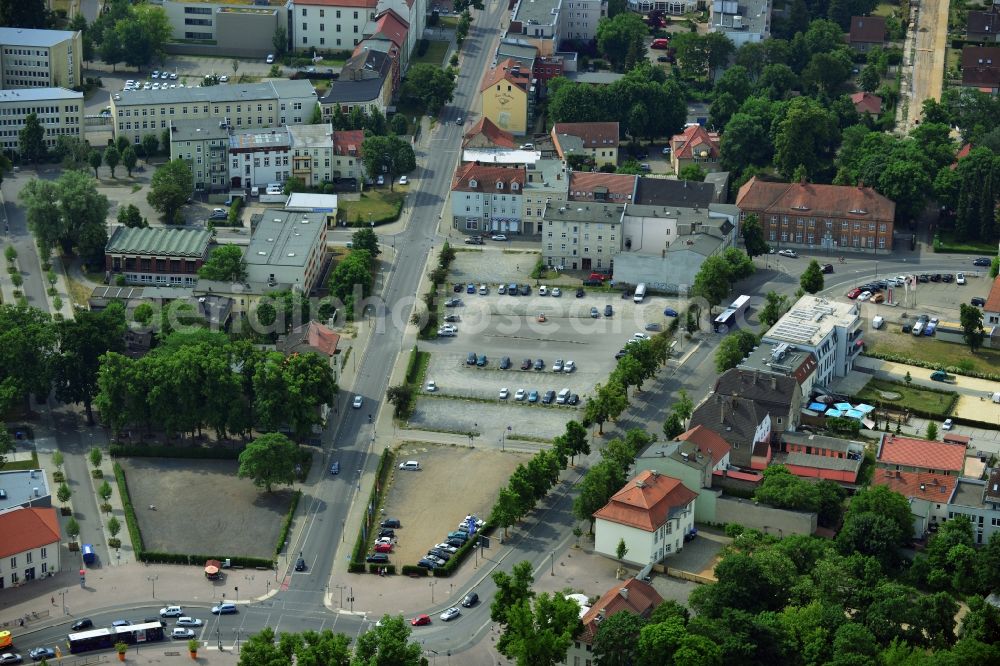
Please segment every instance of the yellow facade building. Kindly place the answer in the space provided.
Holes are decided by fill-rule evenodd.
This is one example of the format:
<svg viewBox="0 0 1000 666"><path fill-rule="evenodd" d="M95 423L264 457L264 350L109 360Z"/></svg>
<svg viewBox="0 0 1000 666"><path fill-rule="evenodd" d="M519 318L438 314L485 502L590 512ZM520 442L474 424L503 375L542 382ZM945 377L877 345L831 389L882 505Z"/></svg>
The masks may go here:
<svg viewBox="0 0 1000 666"><path fill-rule="evenodd" d="M533 100L534 88L531 82L530 69L513 58L506 58L486 75L480 92L483 117L488 119L501 130L519 137L527 134L531 123L534 107Z"/></svg>

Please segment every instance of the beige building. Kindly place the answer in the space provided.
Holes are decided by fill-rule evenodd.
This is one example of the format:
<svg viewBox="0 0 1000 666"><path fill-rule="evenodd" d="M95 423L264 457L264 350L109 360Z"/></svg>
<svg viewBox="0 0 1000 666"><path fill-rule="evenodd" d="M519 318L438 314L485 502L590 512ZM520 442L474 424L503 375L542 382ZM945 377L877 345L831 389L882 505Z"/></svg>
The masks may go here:
<svg viewBox="0 0 1000 666"><path fill-rule="evenodd" d="M228 188L227 150L229 141L228 131L214 122L206 120L171 120L170 125L170 160L185 159L192 171L195 190L216 190Z"/></svg>
<svg viewBox="0 0 1000 666"><path fill-rule="evenodd" d="M287 0L264 0L251 3L243 0L208 2L192 0L160 0L156 4L162 6L175 39L185 39L187 44L205 47L199 52L210 53L221 53L229 56L262 57L274 52L273 37L278 27L284 27L287 35Z"/></svg>
<svg viewBox="0 0 1000 666"><path fill-rule="evenodd" d="M81 65L83 56L82 37L80 31L69 31L9 28L0 28L0 85L3 89L20 88L73 88L82 84Z"/></svg>
<svg viewBox="0 0 1000 666"><path fill-rule="evenodd" d="M542 245L542 255L547 265L560 266L567 270L590 270L610 267L614 258L622 249L622 232L625 204L589 203L560 200L551 200L543 210Z"/></svg>
<svg viewBox="0 0 1000 666"><path fill-rule="evenodd" d="M0 540L0 589L15 587L60 571L60 534L59 519L55 509L47 507L35 507L25 508L17 507L0 514L0 533L4 534L4 539Z"/></svg>
<svg viewBox="0 0 1000 666"><path fill-rule="evenodd" d="M32 113L36 113L45 131L44 137L45 145L50 149L54 148L59 136L83 137L84 127L84 94L61 88L37 88L0 91L0 148L5 152L17 153L19 149L19 134L24 125L25 118Z"/></svg>
<svg viewBox="0 0 1000 666"><path fill-rule="evenodd" d="M563 200L567 197L568 177L561 161L556 159L540 159L526 166L526 179L522 191L523 212L522 217L523 235L534 235L542 233L543 216L547 202L551 200Z"/></svg>
<svg viewBox="0 0 1000 666"><path fill-rule="evenodd" d="M617 165L619 142L619 122L582 122L580 123L557 123L553 125L550 135L558 155L562 160L568 160L573 156L583 156L593 160L596 167Z"/></svg>
<svg viewBox="0 0 1000 666"><path fill-rule="evenodd" d="M292 19L291 32L294 50L352 50L364 37L364 29L368 22L374 20L376 14L377 0L294 0L291 4Z"/></svg>
<svg viewBox="0 0 1000 666"><path fill-rule="evenodd" d="M226 84L196 88L173 88L166 90L138 90L122 92L119 100L112 99L112 115L116 137L125 135L131 143L139 143L144 135L152 133L158 136L173 120L208 119L235 129L274 127L280 125L299 125L311 122L317 103L315 91L308 80L273 80L268 82L248 84Z"/></svg>

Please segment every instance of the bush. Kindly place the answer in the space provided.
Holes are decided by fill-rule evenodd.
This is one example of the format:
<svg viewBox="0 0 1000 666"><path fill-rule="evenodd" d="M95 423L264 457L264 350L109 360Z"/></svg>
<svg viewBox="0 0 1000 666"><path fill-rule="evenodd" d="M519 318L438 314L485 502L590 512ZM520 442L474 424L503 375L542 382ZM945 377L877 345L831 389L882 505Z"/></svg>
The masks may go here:
<svg viewBox="0 0 1000 666"><path fill-rule="evenodd" d="M301 497L301 491L295 491L291 504L283 522L279 535L275 549L275 560L284 548L292 523L297 506Z"/></svg>
<svg viewBox="0 0 1000 666"><path fill-rule="evenodd" d="M60 471L57 471L52 474L54 483L60 483L64 482L66 477L64 473Z"/></svg>
<svg viewBox="0 0 1000 666"><path fill-rule="evenodd" d="M98 469L92 469L91 472L92 478L97 479L103 478L103 474L102 470Z"/></svg>
<svg viewBox="0 0 1000 666"><path fill-rule="evenodd" d="M478 537L470 540L463 544L445 565L432 571L435 577L450 577L463 562L472 554L474 549L478 544ZM493 532L494 527L488 521L476 535L488 535Z"/></svg>
<svg viewBox="0 0 1000 666"><path fill-rule="evenodd" d="M15 287L21 287L23 284L23 276L19 273L16 272L11 275L11 280Z"/></svg>
<svg viewBox="0 0 1000 666"><path fill-rule="evenodd" d="M121 547L121 540L118 538L108 538L108 547L117 549Z"/></svg>
<svg viewBox="0 0 1000 666"><path fill-rule="evenodd" d="M429 573L428 569L414 565L403 565L401 571L403 575L411 576L426 577Z"/></svg>
<svg viewBox="0 0 1000 666"><path fill-rule="evenodd" d="M52 298L52 305L55 310L61 310L63 305L61 297L57 296Z"/></svg>
<svg viewBox="0 0 1000 666"><path fill-rule="evenodd" d="M386 575L395 575L396 571L396 566L392 564L384 564L370 563L368 567L369 572L375 574L380 574L384 568Z"/></svg>
<svg viewBox="0 0 1000 666"><path fill-rule="evenodd" d="M116 442L109 447L109 456L114 457L152 457L194 459L238 459L243 447L232 449L218 446L206 447L173 447L162 445L145 445L141 446L121 444Z"/></svg>
<svg viewBox="0 0 1000 666"><path fill-rule="evenodd" d="M111 512L113 508L111 504L107 502L105 502L100 505L101 511L105 513L109 513Z"/></svg>
<svg viewBox="0 0 1000 666"><path fill-rule="evenodd" d="M124 472L120 465L115 461L113 468L117 483L119 492L123 506L127 529L129 534L133 549L138 560L144 561L144 547L141 534L130 497Z"/></svg>

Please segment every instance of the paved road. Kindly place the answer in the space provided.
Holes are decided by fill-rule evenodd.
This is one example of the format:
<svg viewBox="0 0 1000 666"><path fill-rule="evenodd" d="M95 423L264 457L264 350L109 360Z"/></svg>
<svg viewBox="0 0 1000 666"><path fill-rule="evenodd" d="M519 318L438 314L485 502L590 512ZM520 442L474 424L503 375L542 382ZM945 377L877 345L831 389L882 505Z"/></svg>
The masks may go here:
<svg viewBox="0 0 1000 666"><path fill-rule="evenodd" d="M29 176L24 172L15 175L9 175L4 179L0 201L4 221L5 240L15 247L18 253L18 262L24 282L21 288L30 306L38 308L46 312L49 310L45 291L46 283L32 237L28 229L24 209L17 204L17 194L28 181Z"/></svg>

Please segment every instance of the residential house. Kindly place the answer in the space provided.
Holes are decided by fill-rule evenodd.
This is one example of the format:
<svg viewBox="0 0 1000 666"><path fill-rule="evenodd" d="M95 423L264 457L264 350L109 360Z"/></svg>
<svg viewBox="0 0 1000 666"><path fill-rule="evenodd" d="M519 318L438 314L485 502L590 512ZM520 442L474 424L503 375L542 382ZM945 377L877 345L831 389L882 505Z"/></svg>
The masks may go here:
<svg viewBox="0 0 1000 666"><path fill-rule="evenodd" d="M962 85L966 87L973 87L992 94L996 94L1000 88L1000 46L965 46L962 50Z"/></svg>
<svg viewBox="0 0 1000 666"><path fill-rule="evenodd" d="M155 5L162 8L174 39L183 41L188 53L193 49L199 54L238 57L263 58L266 54L274 52L273 40L278 27L283 28L290 36L289 5L288 0L258 0L252 3L241 0L194 1L190 0L156 0Z"/></svg>
<svg viewBox="0 0 1000 666"><path fill-rule="evenodd" d="M731 447L719 434L702 425L697 425L670 441L655 442L637 456L635 465L637 469L650 469L668 477L679 479L685 487L697 493L694 518L695 522L715 522L717 498L720 492L712 488L713 474L724 473L729 468Z"/></svg>
<svg viewBox="0 0 1000 666"><path fill-rule="evenodd" d="M82 32L76 31L0 27L0 88L5 90L19 88L75 88L82 85L81 68L83 59Z"/></svg>
<svg viewBox="0 0 1000 666"><path fill-rule="evenodd" d="M875 253L893 248L895 203L868 187L769 182L753 177L739 189L736 201L742 221L749 214L757 214L769 245L776 248L803 247L815 252L824 249Z"/></svg>
<svg viewBox="0 0 1000 666"><path fill-rule="evenodd" d="M619 122L582 122L580 123L554 123L550 133L560 159L569 162L572 156L583 156L592 161L599 168L606 165L617 166L620 137L619 132Z"/></svg>
<svg viewBox="0 0 1000 666"><path fill-rule="evenodd" d="M462 146L463 150L514 150L518 145L512 133L502 130L488 118L483 117L467 130L464 136Z"/></svg>
<svg viewBox="0 0 1000 666"><path fill-rule="evenodd" d="M115 226L105 248L106 263L105 267L107 282L115 275L123 275L127 284L193 286L197 278L197 272L207 258L212 232L205 230L156 227L148 228L133 228Z"/></svg>
<svg viewBox="0 0 1000 666"><path fill-rule="evenodd" d="M453 224L459 229L469 233L488 232L511 234L521 233L521 216L523 211L522 190L526 177L525 168L487 166L473 163L459 165L454 176L451 191Z"/></svg>
<svg viewBox="0 0 1000 666"><path fill-rule="evenodd" d="M884 17L876 16L852 16L848 37L848 43L855 51L866 52L877 46L881 47L885 45L887 36L886 21Z"/></svg>
<svg viewBox="0 0 1000 666"><path fill-rule="evenodd" d="M289 162L292 140L289 132L283 128L270 128L261 130L240 130L230 132L228 138L228 156L230 185L232 189L250 188L254 186L264 187L269 183L282 183L292 175L293 166Z"/></svg>
<svg viewBox="0 0 1000 666"><path fill-rule="evenodd" d="M652 612L664 601L661 595L649 584L636 578L630 578L622 583L615 585L598 599L583 615L581 619L583 629L575 638L562 663L568 666L584 666L594 663L592 651L596 636L601 622L621 612L625 612L647 619L651 616Z"/></svg>
<svg viewBox="0 0 1000 666"><path fill-rule="evenodd" d="M800 387L802 395L806 396L810 395L817 376L816 370L818 365L815 357L810 351L803 351L784 343L768 343L762 342L745 358L741 361L738 367L742 369L760 371L794 379Z"/></svg>
<svg viewBox="0 0 1000 666"><path fill-rule="evenodd" d="M209 120L237 130L306 124L312 121L317 102L316 93L309 80L283 80L277 79L259 83L214 85L215 86L123 91L113 97L111 103L115 137L125 136L131 143L138 144L146 134L159 136L173 120Z"/></svg>
<svg viewBox="0 0 1000 666"><path fill-rule="evenodd" d="M365 27L365 39L355 47L354 53L356 54L364 50L376 50L386 54L395 62L393 86L394 91L399 89L399 78L406 72L409 62L409 54L406 49L408 44L409 24L402 16L392 9L387 9L379 12L374 19Z"/></svg>
<svg viewBox="0 0 1000 666"><path fill-rule="evenodd" d="M710 203L726 203L724 199L724 190L715 187L712 183L662 178L643 177L638 179L634 202L641 205L656 206L671 208L707 208Z"/></svg>
<svg viewBox="0 0 1000 666"><path fill-rule="evenodd" d="M688 424L691 429L702 426L717 434L730 445L730 465L739 468L761 470L767 467L771 457L771 443L772 428L770 415L753 401L745 398L720 395L710 393L694 410Z"/></svg>
<svg viewBox="0 0 1000 666"><path fill-rule="evenodd" d="M368 22L375 19L377 0L292 0L289 7L290 15L294 17L289 20L289 37L294 49L298 51L352 51L364 38L363 30Z"/></svg>
<svg viewBox="0 0 1000 666"><path fill-rule="evenodd" d="M333 81L327 94L319 100L324 120L330 120L335 113L348 112L355 107L359 107L368 114L376 109L385 115L395 91L394 82L398 80L397 61L387 54L377 50L362 50L352 55L342 68L339 79Z"/></svg>
<svg viewBox="0 0 1000 666"><path fill-rule="evenodd" d="M766 410L771 417L772 431L779 436L787 431L795 431L798 424L802 401L802 390L795 378L767 372L737 368L732 368L723 373L716 381L713 390L716 394L750 399Z"/></svg>
<svg viewBox="0 0 1000 666"><path fill-rule="evenodd" d="M568 178L563 163L556 159L539 159L532 164L526 164L526 181L522 189L523 215L523 235L542 235L543 217L547 201L553 200L566 200L568 193Z"/></svg>
<svg viewBox="0 0 1000 666"><path fill-rule="evenodd" d="M619 174L596 171L569 171L568 201L579 202L614 203L627 204L633 202L639 177L631 174Z"/></svg>
<svg viewBox="0 0 1000 666"><path fill-rule="evenodd" d="M846 377L863 348L862 329L858 303L834 301L815 295L803 295L762 337L762 343L775 344L774 353L779 357L789 351L809 352L816 358L815 383L826 387L834 378Z"/></svg>
<svg viewBox="0 0 1000 666"><path fill-rule="evenodd" d="M315 321L309 321L293 327L287 335L279 338L275 348L287 356L307 354L316 354L328 362L334 381L338 379L337 355L340 336L329 328ZM317 411L322 422L326 423L330 409L330 405L325 403L320 405Z"/></svg>
<svg viewBox="0 0 1000 666"><path fill-rule="evenodd" d="M969 41L994 42L1000 41L1000 5L994 4L990 10L980 11L970 10L967 14L966 36Z"/></svg>
<svg viewBox="0 0 1000 666"><path fill-rule="evenodd" d="M626 205L615 203L586 203L561 200L548 201L543 211L542 241L542 255L546 265L561 266L567 270L589 270L610 268L615 257L623 247L621 230Z"/></svg>
<svg viewBox="0 0 1000 666"><path fill-rule="evenodd" d="M773 459L773 464L782 464L798 477L830 480L846 484L856 484L863 460L865 447L863 443L808 433L785 432L781 436L781 452L777 453Z"/></svg>
<svg viewBox="0 0 1000 666"><path fill-rule="evenodd" d="M560 42L560 10L563 0L521 0L511 7L512 11L506 34L507 41L513 40L535 49L537 54L547 56L555 53ZM529 66L526 71L532 71Z"/></svg>
<svg viewBox="0 0 1000 666"><path fill-rule="evenodd" d="M680 480L647 470L640 473L614 495L606 505L594 513L595 523L595 552L617 560L617 547L623 539L628 550L623 560L641 566L658 563L683 549L685 535L690 532L694 522L694 505L697 493L687 488Z"/></svg>
<svg viewBox="0 0 1000 666"><path fill-rule="evenodd" d="M209 191L229 189L230 184L228 151L229 143L229 130L211 119L199 120L170 120L170 160L183 159L192 171L194 188L197 191Z"/></svg>
<svg viewBox="0 0 1000 666"><path fill-rule="evenodd" d="M596 39L597 28L601 18L608 18L608 0L560 0L558 14L558 38L560 42L570 40L586 42Z"/></svg>
<svg viewBox="0 0 1000 666"><path fill-rule="evenodd" d="M531 122L533 122L535 89L529 73L531 69L518 61L508 58L499 63L487 73L480 88L482 115L502 130L517 136L525 135Z"/></svg>
<svg viewBox="0 0 1000 666"><path fill-rule="evenodd" d="M876 117L881 113L882 101L882 97L863 91L851 94L850 99L857 113L862 116L867 115Z"/></svg>
<svg viewBox="0 0 1000 666"><path fill-rule="evenodd" d="M289 138L289 146L292 161L291 176L299 178L309 187L317 187L325 183L333 181L337 176L338 169L333 163L336 137L331 124L315 124L314 125L288 126L286 130ZM273 181L255 181L261 185L270 182L283 182L280 177ZM287 179L288 172L282 159L282 168ZM356 158L352 160L348 161L361 161Z"/></svg>
<svg viewBox="0 0 1000 666"><path fill-rule="evenodd" d="M966 454L966 446L962 444L898 436L891 433L885 433L881 436L876 458L876 468L886 470L919 473L941 474L948 476L960 476L964 470Z"/></svg>
<svg viewBox="0 0 1000 666"><path fill-rule="evenodd" d="M720 168L720 140L718 132L710 132L701 125L695 124L687 126L682 133L672 136L670 140L671 152L671 164L675 174L680 174L681 169L690 165L696 165L705 171L714 171ZM729 0L716 0L717 3L731 1Z"/></svg>
<svg viewBox="0 0 1000 666"><path fill-rule="evenodd" d="M922 538L930 531L936 531L939 525L948 519L948 504L955 492L960 477L940 473L899 471L885 468L876 469L871 484L885 486L892 490L901 494L908 499L913 519L914 536L918 539Z"/></svg>
<svg viewBox="0 0 1000 666"><path fill-rule="evenodd" d="M407 23L406 42L401 48L406 62L412 55L419 40L423 38L426 25L426 19L429 12L427 0L378 0L376 20L384 13L391 10Z"/></svg>
<svg viewBox="0 0 1000 666"><path fill-rule="evenodd" d="M54 148L60 136L84 139L85 105L83 93L61 88L31 88L8 90L0 90L0 115L2 122L0 133L0 149L6 154L17 154L21 151L19 140L20 132L24 127L27 116L35 113L43 129L45 146L50 150Z"/></svg>
<svg viewBox="0 0 1000 666"><path fill-rule="evenodd" d="M695 12L698 8L698 2L695 0L627 0L627 6L630 11L643 15L647 15L655 11L659 11L666 14L678 16L686 13Z"/></svg>
<svg viewBox="0 0 1000 666"><path fill-rule="evenodd" d="M723 34L738 48L748 43L758 43L770 37L771 10L772 6L770 0L713 0L709 6L710 31Z"/></svg>
<svg viewBox="0 0 1000 666"><path fill-rule="evenodd" d="M0 542L0 589L11 588L60 571L60 531L58 515L54 508L44 507L16 508L0 513L0 532L4 537Z"/></svg>
<svg viewBox="0 0 1000 666"><path fill-rule="evenodd" d="M1000 325L1000 276L994 279L985 304L983 308L983 321L984 327L988 330L994 326Z"/></svg>
<svg viewBox="0 0 1000 666"><path fill-rule="evenodd" d="M353 180L358 184L365 176L362 148L364 137L364 130L346 130L334 132L333 139L333 150L332 161L333 171L332 175L334 179L342 180L346 179Z"/></svg>

